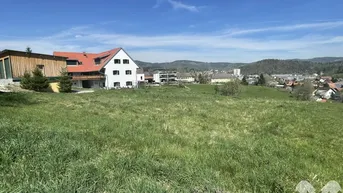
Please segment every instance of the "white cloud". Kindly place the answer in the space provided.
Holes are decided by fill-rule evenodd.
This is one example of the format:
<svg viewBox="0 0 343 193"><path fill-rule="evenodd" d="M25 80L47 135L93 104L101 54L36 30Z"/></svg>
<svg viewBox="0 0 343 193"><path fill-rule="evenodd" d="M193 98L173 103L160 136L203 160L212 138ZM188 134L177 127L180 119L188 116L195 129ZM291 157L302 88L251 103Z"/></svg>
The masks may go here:
<svg viewBox="0 0 343 193"><path fill-rule="evenodd" d="M248 29L231 29L227 31L227 35L240 35L257 33L271 31L291 31L307 29L315 29L313 28L320 29L325 29L338 27L343 26L343 21L336 21L334 22L327 22L313 23L309 23L292 25L278 26L262 28Z"/></svg>
<svg viewBox="0 0 343 193"><path fill-rule="evenodd" d="M170 61L178 59L187 59L205 61L225 61L244 62L257 60L265 58L307 58L319 56L340 56L343 49L343 34L332 36L327 36L315 34L296 37L292 36L281 36L278 38L266 39L254 37L241 37L229 36L224 33L215 32L208 34L203 33L183 34L142 35L136 34L124 34L109 32L101 32L101 28L88 26L81 26L62 31L45 37L28 38L20 37L0 37L0 49L9 49L24 50L28 45L36 52L51 54L55 51L76 51L99 52L117 47L124 47L136 59L154 62L161 61ZM308 24L299 24L295 26L279 26L277 30L282 30L286 33L292 29L301 29L331 27L340 26L342 22L326 22L328 23Z"/></svg>
<svg viewBox="0 0 343 193"><path fill-rule="evenodd" d="M174 9L182 9L192 12L198 12L200 7L198 7L194 5L190 5L180 2L182 1L170 0L157 0L155 6L154 4L153 8L157 8L161 6L160 5L164 2L168 2Z"/></svg>
<svg viewBox="0 0 343 193"><path fill-rule="evenodd" d="M172 0L168 0L168 2L172 5L174 9L183 9L193 12L198 12L199 10L196 6L192 5L188 5L181 2Z"/></svg>

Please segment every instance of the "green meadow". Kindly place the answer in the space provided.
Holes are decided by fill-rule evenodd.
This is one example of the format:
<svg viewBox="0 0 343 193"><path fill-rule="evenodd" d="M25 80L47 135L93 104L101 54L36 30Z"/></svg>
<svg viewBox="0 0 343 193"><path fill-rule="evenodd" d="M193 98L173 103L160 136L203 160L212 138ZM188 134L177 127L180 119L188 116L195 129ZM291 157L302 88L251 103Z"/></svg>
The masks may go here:
<svg viewBox="0 0 343 193"><path fill-rule="evenodd" d="M342 104L334 103L299 102L290 98L288 93L268 88L254 86L244 87L242 93L237 98L215 95L212 85L193 85L186 88L170 87L150 88L134 90L99 90L93 93L81 94L24 93L0 94L0 192L129 192L294 192L296 185L302 180L307 180L319 191L329 180L335 180L343 186L343 153L343 133Z"/></svg>

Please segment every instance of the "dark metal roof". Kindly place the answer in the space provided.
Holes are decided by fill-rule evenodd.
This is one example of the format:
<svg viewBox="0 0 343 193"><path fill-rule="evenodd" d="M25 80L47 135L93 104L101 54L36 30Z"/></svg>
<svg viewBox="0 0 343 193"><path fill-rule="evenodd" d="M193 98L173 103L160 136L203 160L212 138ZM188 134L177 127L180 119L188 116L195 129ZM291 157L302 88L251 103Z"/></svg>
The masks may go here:
<svg viewBox="0 0 343 193"><path fill-rule="evenodd" d="M64 57L51 55L38 53L32 53L28 54L27 52L12 50L6 49L0 52L0 57L8 56L9 55L16 55L25 56L36 57L50 59L62 60L66 60L68 58Z"/></svg>

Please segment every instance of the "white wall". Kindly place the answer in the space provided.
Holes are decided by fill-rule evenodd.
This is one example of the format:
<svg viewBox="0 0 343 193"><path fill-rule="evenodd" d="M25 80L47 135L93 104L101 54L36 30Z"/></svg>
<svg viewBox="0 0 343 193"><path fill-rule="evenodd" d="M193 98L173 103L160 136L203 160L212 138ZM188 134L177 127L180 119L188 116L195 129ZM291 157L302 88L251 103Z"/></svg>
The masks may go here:
<svg viewBox="0 0 343 193"><path fill-rule="evenodd" d="M234 69L234 75L239 76L240 76L241 72L241 70L239 69Z"/></svg>
<svg viewBox="0 0 343 193"><path fill-rule="evenodd" d="M0 85L4 85L13 84L13 79L0 79Z"/></svg>
<svg viewBox="0 0 343 193"><path fill-rule="evenodd" d="M76 81L72 81L73 85L73 87L82 88L82 81L80 80L74 80Z"/></svg>
<svg viewBox="0 0 343 193"><path fill-rule="evenodd" d="M120 82L120 87L126 87L126 83L127 81L131 81L134 87L135 86L137 85L137 74L136 72L138 67L130 57L122 50L121 50L105 65L104 69L105 68L106 81L105 83L106 87L110 88L114 88L114 82ZM121 60L121 64L114 64L114 59L119 59ZM119 70L119 75L113 75L113 70ZM123 59L127 59L129 60L129 64L123 64ZM130 75L126 75L125 71L127 70L131 70L132 74Z"/></svg>
<svg viewBox="0 0 343 193"><path fill-rule="evenodd" d="M161 82L160 77L160 73L157 73L153 74L153 81L157 83L160 83Z"/></svg>
<svg viewBox="0 0 343 193"><path fill-rule="evenodd" d="M211 79L211 83L224 83L233 81L235 79L229 78L225 79Z"/></svg>
<svg viewBox="0 0 343 193"><path fill-rule="evenodd" d="M143 74L137 74L137 81L140 82L144 82L145 80L145 75Z"/></svg>
<svg viewBox="0 0 343 193"><path fill-rule="evenodd" d="M193 82L196 80L192 77L181 77L183 78L179 78L175 79L178 81L185 82Z"/></svg>

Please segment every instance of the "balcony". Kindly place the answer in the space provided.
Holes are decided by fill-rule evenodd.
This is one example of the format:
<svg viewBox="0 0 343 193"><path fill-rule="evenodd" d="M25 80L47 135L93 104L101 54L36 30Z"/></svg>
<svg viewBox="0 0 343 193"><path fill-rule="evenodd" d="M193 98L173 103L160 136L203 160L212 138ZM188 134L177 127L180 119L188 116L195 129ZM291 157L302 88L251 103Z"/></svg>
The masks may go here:
<svg viewBox="0 0 343 193"><path fill-rule="evenodd" d="M72 80L99 80L104 79L106 78L102 75L74 75L73 77L72 75Z"/></svg>

